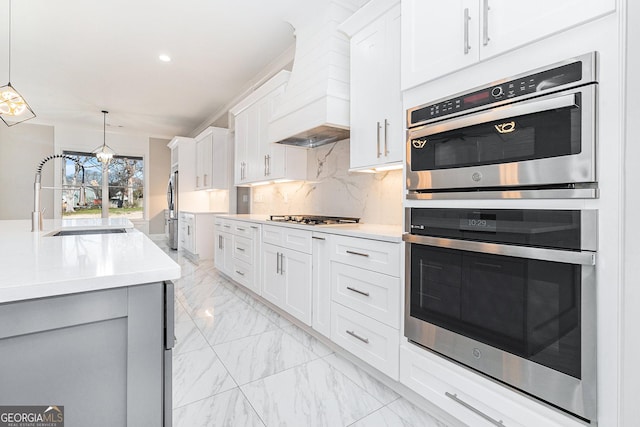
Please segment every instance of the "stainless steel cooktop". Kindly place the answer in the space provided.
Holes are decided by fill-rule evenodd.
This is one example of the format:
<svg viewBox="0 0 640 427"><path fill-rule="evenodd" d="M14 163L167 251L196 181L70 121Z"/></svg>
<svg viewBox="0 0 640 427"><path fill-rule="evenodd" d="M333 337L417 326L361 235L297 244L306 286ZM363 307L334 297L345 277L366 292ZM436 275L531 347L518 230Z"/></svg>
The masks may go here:
<svg viewBox="0 0 640 427"><path fill-rule="evenodd" d="M270 221L294 223L309 225L338 224L343 224L358 223L361 218L328 216L310 215L270 215Z"/></svg>

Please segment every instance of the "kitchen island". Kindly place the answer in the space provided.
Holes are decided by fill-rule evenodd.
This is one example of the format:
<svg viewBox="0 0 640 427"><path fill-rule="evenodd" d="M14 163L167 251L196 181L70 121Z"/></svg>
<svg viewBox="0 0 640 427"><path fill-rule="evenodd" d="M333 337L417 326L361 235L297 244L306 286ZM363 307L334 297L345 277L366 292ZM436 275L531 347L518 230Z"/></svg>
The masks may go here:
<svg viewBox="0 0 640 427"><path fill-rule="evenodd" d="M171 280L180 278L180 267L148 238L125 219L79 220L45 221L45 232L30 232L30 221L0 221L0 361L0 401L2 405L63 405L66 425L162 425L171 419L171 349L173 342L173 297ZM90 230L80 234L53 236L60 230ZM110 233L114 227L122 232Z"/></svg>

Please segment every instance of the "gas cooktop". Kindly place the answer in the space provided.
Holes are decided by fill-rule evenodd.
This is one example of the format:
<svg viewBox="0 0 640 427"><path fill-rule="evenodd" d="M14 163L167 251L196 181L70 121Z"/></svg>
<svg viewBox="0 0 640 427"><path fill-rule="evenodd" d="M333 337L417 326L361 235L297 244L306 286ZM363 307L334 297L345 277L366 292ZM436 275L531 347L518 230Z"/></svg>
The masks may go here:
<svg viewBox="0 0 640 427"><path fill-rule="evenodd" d="M343 224L358 223L361 218L327 216L309 215L271 215L269 220L280 222L295 223L309 225L336 224Z"/></svg>

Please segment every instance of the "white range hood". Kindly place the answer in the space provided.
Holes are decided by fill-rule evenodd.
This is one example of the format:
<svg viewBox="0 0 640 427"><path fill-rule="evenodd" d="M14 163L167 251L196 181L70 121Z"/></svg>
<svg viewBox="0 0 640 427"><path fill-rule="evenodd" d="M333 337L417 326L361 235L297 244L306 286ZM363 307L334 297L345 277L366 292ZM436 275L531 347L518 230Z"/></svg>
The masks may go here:
<svg viewBox="0 0 640 427"><path fill-rule="evenodd" d="M296 49L292 72L283 97L274 107L274 114L269 126L268 141L311 148L349 137L349 100L350 96L349 77L349 38L338 30L338 26L355 12L367 0L314 0L302 14L285 18L295 29Z"/></svg>

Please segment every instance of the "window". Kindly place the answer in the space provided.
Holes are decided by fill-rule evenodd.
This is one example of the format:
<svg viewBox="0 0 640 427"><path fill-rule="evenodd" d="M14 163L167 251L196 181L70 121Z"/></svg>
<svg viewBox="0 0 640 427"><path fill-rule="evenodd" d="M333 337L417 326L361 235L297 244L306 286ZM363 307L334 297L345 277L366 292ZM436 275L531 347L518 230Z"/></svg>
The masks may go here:
<svg viewBox="0 0 640 427"><path fill-rule="evenodd" d="M108 189L108 195L103 197L102 184L103 166L92 153L65 151L63 154L73 157L84 167L84 190L80 189L83 179L82 170L73 160L64 159L64 169L62 174L63 188L69 188L62 191L62 216L78 218L101 218L103 200L109 207L109 216L125 216L130 219L143 219L144 215L143 205L144 189L144 162L142 157L126 156L114 156L113 160L107 165Z"/></svg>

